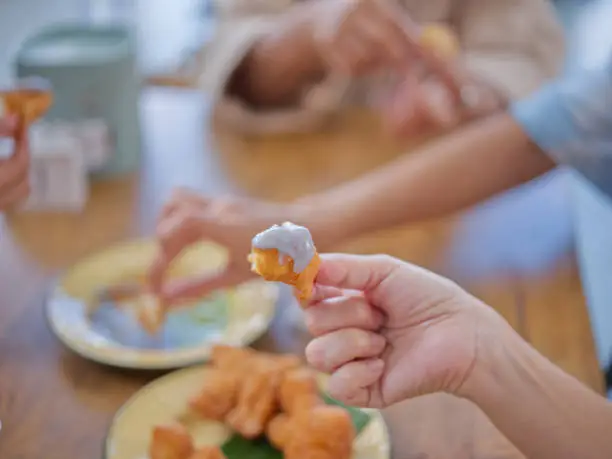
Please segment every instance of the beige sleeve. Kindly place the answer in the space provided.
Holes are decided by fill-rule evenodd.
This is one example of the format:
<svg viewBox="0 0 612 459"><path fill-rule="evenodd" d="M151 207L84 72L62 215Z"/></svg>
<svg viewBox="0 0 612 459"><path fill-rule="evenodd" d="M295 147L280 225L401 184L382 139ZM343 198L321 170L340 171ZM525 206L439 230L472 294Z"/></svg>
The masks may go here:
<svg viewBox="0 0 612 459"><path fill-rule="evenodd" d="M259 39L273 28L278 16L265 16L244 18L227 21L220 25L211 41L199 51L185 71L204 93L211 97L215 106L215 116L225 124L242 133L253 135L276 133L305 132L318 129L337 109L342 104L327 97L316 96L325 91L326 83L304 95L301 105L265 110L252 108L239 98L229 96L225 90L232 75L255 43Z"/></svg>
<svg viewBox="0 0 612 459"><path fill-rule="evenodd" d="M463 48L465 66L472 72L505 93L511 99L520 98L526 96L560 71L564 60L565 50L563 29L549 0L463 0L456 2L456 12L455 21Z"/></svg>

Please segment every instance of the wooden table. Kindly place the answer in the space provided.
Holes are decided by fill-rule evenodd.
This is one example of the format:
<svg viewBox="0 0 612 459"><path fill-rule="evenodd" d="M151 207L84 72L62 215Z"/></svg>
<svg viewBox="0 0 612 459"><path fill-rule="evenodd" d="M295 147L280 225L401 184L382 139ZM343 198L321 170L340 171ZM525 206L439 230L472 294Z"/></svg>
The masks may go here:
<svg viewBox="0 0 612 459"><path fill-rule="evenodd" d="M210 109L200 96L181 90L148 90L143 97L144 156L140 175L94 185L88 209L81 215L15 215L0 232L0 455L2 459L55 459L99 457L104 436L114 411L133 393L157 374L122 371L87 362L62 347L49 331L43 316L44 295L53 276L82 256L126 238L151 233L158 210L174 186L189 186L213 195L235 190L272 199L287 199L346 180L398 155L405 148L383 136L374 118L363 112L350 112L327 132L318 135L249 141L235 137L217 125L212 134L203 128L209 121ZM601 390L601 375L597 366L588 319L573 258L571 228L562 177L554 176L543 182L505 196L456 218L386 231L346 244L341 250L364 252L387 252L424 265L453 278L498 309L523 336L554 361L597 390ZM474 406L446 395L434 395L403 403L386 411L396 459L435 458L517 458L521 456ZM260 346L299 350L304 345L305 336L288 332L282 311Z"/></svg>

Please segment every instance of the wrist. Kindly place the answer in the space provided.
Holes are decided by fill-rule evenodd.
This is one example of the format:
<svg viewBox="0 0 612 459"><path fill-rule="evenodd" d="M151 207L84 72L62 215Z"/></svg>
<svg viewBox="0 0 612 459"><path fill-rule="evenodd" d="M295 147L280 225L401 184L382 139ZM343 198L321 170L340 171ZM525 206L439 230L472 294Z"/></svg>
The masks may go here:
<svg viewBox="0 0 612 459"><path fill-rule="evenodd" d="M529 346L508 323L495 311L488 306L483 304L478 320L478 330L476 350L476 361L470 375L460 389L457 395L471 401L483 409L488 400L495 397L504 392L504 383L514 378L508 372L516 372L516 368L529 360Z"/></svg>

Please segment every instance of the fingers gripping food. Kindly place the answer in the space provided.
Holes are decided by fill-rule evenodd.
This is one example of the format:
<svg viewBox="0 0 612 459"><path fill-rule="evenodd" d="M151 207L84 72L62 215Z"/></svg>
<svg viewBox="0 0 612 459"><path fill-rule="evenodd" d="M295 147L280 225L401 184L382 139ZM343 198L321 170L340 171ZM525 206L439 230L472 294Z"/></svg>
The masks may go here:
<svg viewBox="0 0 612 459"><path fill-rule="evenodd" d="M310 233L307 228L293 224L288 221L280 225L275 225L256 235L252 241L252 250L249 256L253 271L269 281L282 282L295 287L296 295L300 301L309 299L312 294L313 287L320 265L320 259Z"/></svg>

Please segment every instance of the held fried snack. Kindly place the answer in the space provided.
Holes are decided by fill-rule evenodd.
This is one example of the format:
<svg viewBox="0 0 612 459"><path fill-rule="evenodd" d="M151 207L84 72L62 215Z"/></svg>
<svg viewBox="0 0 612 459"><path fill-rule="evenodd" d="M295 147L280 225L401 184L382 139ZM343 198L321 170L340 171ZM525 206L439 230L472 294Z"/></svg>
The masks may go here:
<svg viewBox="0 0 612 459"><path fill-rule="evenodd" d="M143 292L136 299L136 316L143 329L149 334L153 335L159 332L166 319L167 310L157 296L152 294Z"/></svg>
<svg viewBox="0 0 612 459"><path fill-rule="evenodd" d="M275 225L256 235L252 241L252 251L248 258L251 265L251 269L266 280L280 282L294 286L297 298L301 301L309 299L312 294L313 285L320 266L320 259L310 233L307 228L286 222L281 225Z"/></svg>
<svg viewBox="0 0 612 459"><path fill-rule="evenodd" d="M452 59L458 54L460 46L456 36L447 26L439 24L430 24L423 27L419 40L419 43L425 48L433 52L443 59Z"/></svg>
<svg viewBox="0 0 612 459"><path fill-rule="evenodd" d="M29 78L19 82L16 88L4 91L0 91L0 115L8 115L17 116L25 126L29 125L45 114L49 109L53 102L53 95L51 91L50 86L45 80L37 78Z"/></svg>

